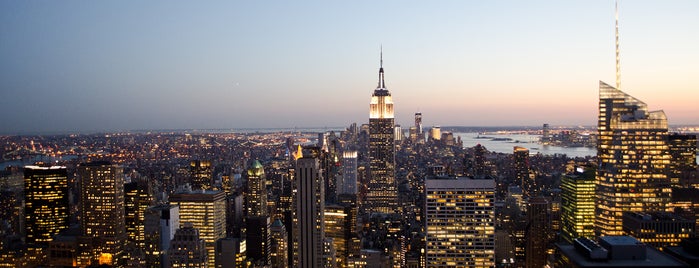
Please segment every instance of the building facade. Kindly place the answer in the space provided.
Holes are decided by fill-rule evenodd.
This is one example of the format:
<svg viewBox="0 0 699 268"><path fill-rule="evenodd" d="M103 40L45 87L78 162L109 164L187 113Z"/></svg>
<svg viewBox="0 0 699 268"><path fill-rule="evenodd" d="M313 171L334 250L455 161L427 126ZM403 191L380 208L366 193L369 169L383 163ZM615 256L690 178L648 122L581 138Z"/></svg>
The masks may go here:
<svg viewBox="0 0 699 268"><path fill-rule="evenodd" d="M324 186L322 173L317 155L307 154L304 151L304 157L297 160L296 167L296 186L297 194L296 198L295 215L293 223L294 251L295 267L307 268L322 267L325 262L324 255L324 232L325 228L324 221L324 209L325 205L324 194Z"/></svg>
<svg viewBox="0 0 699 268"><path fill-rule="evenodd" d="M85 248L89 250L83 253L87 259L98 259L98 264L117 265L122 261L124 253L124 245L127 239L125 223L125 213L124 176L122 167L108 162L91 162L79 165L78 170L81 189L80 201L81 233L85 241L92 241Z"/></svg>
<svg viewBox="0 0 699 268"><path fill-rule="evenodd" d="M494 223L495 219L494 208L495 181L491 179L473 179L465 177L458 178L430 179L425 180L426 208L426 235L425 239L426 243L425 253L426 257L426 267L495 267L495 228Z"/></svg>
<svg viewBox="0 0 699 268"><path fill-rule="evenodd" d="M62 230L68 228L69 222L69 209L67 169L63 166L24 166L24 193L25 242L28 244L36 244L47 245L53 240L53 236L57 234Z"/></svg>
<svg viewBox="0 0 699 268"><path fill-rule="evenodd" d="M204 240L208 257L208 263L209 267L214 267L215 263L215 244L217 240L226 237L226 206L225 193L221 191L201 190L193 191L185 187L172 194L169 199L170 204L179 206L180 222L180 226L190 224L199 231L200 238Z"/></svg>
<svg viewBox="0 0 699 268"><path fill-rule="evenodd" d="M563 239L570 243L576 238L582 237L587 238L595 238L594 228L595 212L595 171L582 169L572 173L566 174L562 176L560 188L561 188L562 203L561 207L562 235Z"/></svg>

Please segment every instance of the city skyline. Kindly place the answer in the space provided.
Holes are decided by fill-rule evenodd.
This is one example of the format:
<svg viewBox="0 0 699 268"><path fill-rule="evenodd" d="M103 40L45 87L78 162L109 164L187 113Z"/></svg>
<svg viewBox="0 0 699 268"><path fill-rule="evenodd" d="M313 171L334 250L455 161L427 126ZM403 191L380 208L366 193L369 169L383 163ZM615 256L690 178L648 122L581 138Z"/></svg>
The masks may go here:
<svg viewBox="0 0 699 268"><path fill-rule="evenodd" d="M501 126L506 125L595 125L598 80L614 83L614 1L561 3L550 1L527 3L500 1L487 3L449 2L438 5L401 4L397 2L369 3L277 3L270 5L251 3L211 3L204 7L187 3L148 3L137 6L127 3L0 3L0 34L5 42L0 42L0 98L2 134L71 131L77 132L152 129L296 127L342 126L351 122L366 123L366 96L373 91L379 59L379 46L383 45L388 90L392 91L396 105L396 124L409 126L415 112L424 113L424 126L443 125ZM699 40L695 34L699 24L695 16L699 3L681 0L665 6L651 1L621 1L620 5L621 89L648 102L651 110L664 109L671 125L696 123L694 101L699 97L697 69Z"/></svg>

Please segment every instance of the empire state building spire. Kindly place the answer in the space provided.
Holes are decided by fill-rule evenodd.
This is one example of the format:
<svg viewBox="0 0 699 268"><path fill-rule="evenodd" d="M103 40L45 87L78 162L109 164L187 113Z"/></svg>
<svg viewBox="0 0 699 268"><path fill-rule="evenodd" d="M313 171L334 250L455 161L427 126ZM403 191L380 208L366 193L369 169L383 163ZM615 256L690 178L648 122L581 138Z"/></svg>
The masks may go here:
<svg viewBox="0 0 699 268"><path fill-rule="evenodd" d="M377 89L385 89L385 82L384 78L383 61L382 52L382 48L381 46L380 58L380 62L379 79Z"/></svg>

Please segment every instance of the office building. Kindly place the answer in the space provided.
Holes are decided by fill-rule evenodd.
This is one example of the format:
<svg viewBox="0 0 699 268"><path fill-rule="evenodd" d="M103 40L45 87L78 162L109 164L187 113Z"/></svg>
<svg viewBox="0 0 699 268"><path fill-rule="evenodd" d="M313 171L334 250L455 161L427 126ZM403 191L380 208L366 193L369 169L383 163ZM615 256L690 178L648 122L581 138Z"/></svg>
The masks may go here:
<svg viewBox="0 0 699 268"><path fill-rule="evenodd" d="M530 179L529 149L523 147L515 146L513 150L513 168L515 183L517 183L523 191L523 195L525 199L534 196L536 196L535 191L536 186L533 180Z"/></svg>
<svg viewBox="0 0 699 268"><path fill-rule="evenodd" d="M145 244L144 225L144 217L146 209L152 205L154 200L151 194L150 185L146 179L142 178L140 179L136 179L131 182L124 185L125 199L125 223L127 236L127 240L132 243L138 248L144 248Z"/></svg>
<svg viewBox="0 0 699 268"><path fill-rule="evenodd" d="M191 177L190 184L193 189L210 189L212 186L212 176L213 168L210 161L200 160L194 160L190 162L190 167Z"/></svg>
<svg viewBox="0 0 699 268"><path fill-rule="evenodd" d="M119 264L123 256L123 247L127 239L125 223L124 178L123 167L107 162L90 162L78 166L78 173L81 187L80 206L81 233L85 241L90 240L87 252L83 252L87 257L93 260L97 259L99 264L114 265Z"/></svg>
<svg viewBox="0 0 699 268"><path fill-rule="evenodd" d="M395 180L395 144L394 121L394 110L392 98L390 93L386 88L384 77L384 72L381 59L378 84L372 95L370 106L369 133L369 149L370 173L368 187L366 195L365 210L370 212L387 213L393 213L398 204L397 195L397 188Z"/></svg>
<svg viewBox="0 0 699 268"><path fill-rule="evenodd" d="M430 141L439 141L441 138L441 130L440 126L434 126L430 129L430 133L429 137Z"/></svg>
<svg viewBox="0 0 699 268"><path fill-rule="evenodd" d="M294 228L293 232L294 242L294 266L304 268L321 267L325 263L324 254L324 206L325 208L323 177L318 157L320 151L316 148L314 153L307 153L304 151L303 157L297 160L295 177L296 181L296 198L295 215L293 223Z"/></svg>
<svg viewBox="0 0 699 268"><path fill-rule="evenodd" d="M206 264L209 263L207 251L204 239L201 239L199 230L193 227L191 223L185 223L183 227L178 229L175 233L174 237L170 243L170 248L168 251L168 259L171 266L169 267L177 268L181 267L192 268L199 268L210 267Z"/></svg>
<svg viewBox="0 0 699 268"><path fill-rule="evenodd" d="M69 222L69 207L67 169L63 166L24 166L24 196L25 240L26 244L37 244L47 246L54 236L62 230L68 228Z"/></svg>
<svg viewBox="0 0 699 268"><path fill-rule="evenodd" d="M247 259L259 265L269 265L271 256L270 254L271 248L271 234L270 236L271 222L269 216L254 216L252 217L247 217L246 226Z"/></svg>
<svg viewBox="0 0 699 268"><path fill-rule="evenodd" d="M272 223L270 234L271 238L270 265L273 267L284 268L289 267L288 258L288 249L289 245L288 240L288 234L286 229L281 220L277 219Z"/></svg>
<svg viewBox="0 0 699 268"><path fill-rule="evenodd" d="M258 160L255 160L247 171L247 184L246 201L247 217L266 216L268 215L267 208L267 199L266 178L264 168Z"/></svg>
<svg viewBox="0 0 699 268"><path fill-rule="evenodd" d="M458 178L438 178L425 180L426 205L426 246L425 250L426 260L426 267L495 267L494 205L495 181L491 179L473 179L465 177Z"/></svg>
<svg viewBox="0 0 699 268"><path fill-rule="evenodd" d="M558 253L554 267L559 268L583 268L590 267L603 268L626 267L650 267L657 268L688 267L685 263L669 255L640 242L636 239L630 236L605 236L599 238L599 243L586 238L579 238L574 240L573 244L563 243L556 244Z"/></svg>
<svg viewBox="0 0 699 268"><path fill-rule="evenodd" d="M527 213L527 223L526 238L525 257L526 267L544 267L546 264L547 257L548 235L550 231L550 203L545 197L534 197L529 199Z"/></svg>
<svg viewBox="0 0 699 268"><path fill-rule="evenodd" d="M338 195L347 194L357 194L357 167L358 169L357 160L357 151L343 151L342 168L343 172L342 176L338 176L342 181L337 184L338 190Z"/></svg>
<svg viewBox="0 0 699 268"><path fill-rule="evenodd" d="M231 237L228 237L217 240L216 245L216 268L223 268L246 267L252 267L252 263L247 261L246 256L246 247L245 240L243 239Z"/></svg>
<svg viewBox="0 0 699 268"><path fill-rule="evenodd" d="M668 145L668 126L666 117L663 111L649 111L645 103L619 90L600 81L600 88L597 156L598 162L596 196L597 217L595 221L596 231L600 235L622 235L622 212L627 211L662 211L670 200L671 191L668 170L671 158Z"/></svg>
<svg viewBox="0 0 699 268"><path fill-rule="evenodd" d="M170 247L170 242L174 237L176 230L180 227L179 214L179 207L175 205L163 204L147 208L144 214L144 239L145 244L144 249L146 256L146 265L149 267L170 267L166 261L167 251Z"/></svg>
<svg viewBox="0 0 699 268"><path fill-rule="evenodd" d="M697 154L697 136L693 134L679 134L675 133L669 135L668 139L671 158L669 169L670 173L670 178L673 185L678 185L681 187L688 187L699 188L699 181L692 179L692 175L696 174L697 170L697 164L696 160Z"/></svg>
<svg viewBox="0 0 699 268"><path fill-rule="evenodd" d="M681 241L694 236L695 221L687 219L675 214L667 212L651 212L647 213L626 211L623 216L623 231L629 235L637 239L641 242L661 250L667 247L674 246L679 246Z"/></svg>
<svg viewBox="0 0 699 268"><path fill-rule="evenodd" d="M576 238L584 237L585 238L595 238L594 230L595 208L595 170L591 169L578 168L575 172L563 175L561 180L562 200L561 212L562 230L561 236L570 244Z"/></svg>
<svg viewBox="0 0 699 268"><path fill-rule="evenodd" d="M353 223L357 223L352 219L356 219L356 215L353 215L354 211L351 206L333 205L326 205L324 214L325 230L324 234L326 238L331 238L335 254L334 258L337 265L337 267L347 267L348 261L351 254L352 246Z"/></svg>
<svg viewBox="0 0 699 268"><path fill-rule="evenodd" d="M226 236L226 206L225 193L221 191L203 190L198 190L194 191L190 188L186 187L182 187L169 197L170 205L175 205L179 206L180 220L180 226L190 223L198 230L200 237L204 240L208 256L207 258L209 267L215 266L215 244L217 240Z"/></svg>

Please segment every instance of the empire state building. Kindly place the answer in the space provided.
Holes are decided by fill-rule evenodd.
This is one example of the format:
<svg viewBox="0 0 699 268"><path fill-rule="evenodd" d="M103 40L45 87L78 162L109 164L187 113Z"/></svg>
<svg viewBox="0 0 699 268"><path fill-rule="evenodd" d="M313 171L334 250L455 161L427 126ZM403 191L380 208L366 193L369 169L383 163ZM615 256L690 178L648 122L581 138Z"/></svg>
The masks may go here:
<svg viewBox="0 0 699 268"><path fill-rule="evenodd" d="M370 138L369 142L370 174L365 204L367 212L388 213L393 213L397 206L397 192L395 180L395 154L394 111L392 98L390 93L386 88L384 78L383 62L381 56L381 63L379 71L379 78L377 87L373 92L370 104L370 113L369 130Z"/></svg>

